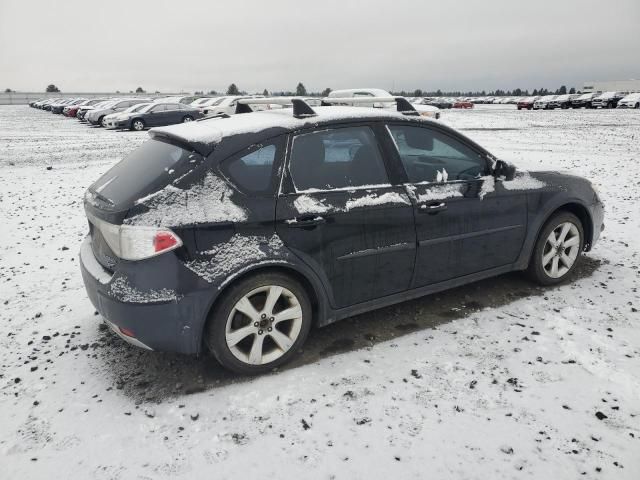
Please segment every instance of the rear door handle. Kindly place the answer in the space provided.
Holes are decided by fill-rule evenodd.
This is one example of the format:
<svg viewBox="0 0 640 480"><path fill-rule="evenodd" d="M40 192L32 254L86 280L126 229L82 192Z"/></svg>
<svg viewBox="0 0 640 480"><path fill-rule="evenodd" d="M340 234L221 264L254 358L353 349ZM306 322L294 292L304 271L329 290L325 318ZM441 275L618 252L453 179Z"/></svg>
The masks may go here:
<svg viewBox="0 0 640 480"><path fill-rule="evenodd" d="M438 203L420 204L418 211L421 213L436 214L447 209L447 205L443 202Z"/></svg>
<svg viewBox="0 0 640 480"><path fill-rule="evenodd" d="M303 228L314 227L326 223L326 219L324 217L320 216L309 217L305 216L306 217L297 217L290 220L286 220L286 224L290 227L295 228Z"/></svg>

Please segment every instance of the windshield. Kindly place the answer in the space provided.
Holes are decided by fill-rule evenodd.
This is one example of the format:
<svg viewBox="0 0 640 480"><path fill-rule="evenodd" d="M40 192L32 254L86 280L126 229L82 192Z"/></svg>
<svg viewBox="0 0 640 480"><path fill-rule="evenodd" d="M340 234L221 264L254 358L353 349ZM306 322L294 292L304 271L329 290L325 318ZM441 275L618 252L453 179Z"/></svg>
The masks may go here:
<svg viewBox="0 0 640 480"><path fill-rule="evenodd" d="M116 209L129 208L134 201L162 188L174 179L179 177L184 165L191 165L188 160L202 159L197 153L191 152L173 144L159 139L150 139L143 144L101 176L89 189L100 198L105 199Z"/></svg>

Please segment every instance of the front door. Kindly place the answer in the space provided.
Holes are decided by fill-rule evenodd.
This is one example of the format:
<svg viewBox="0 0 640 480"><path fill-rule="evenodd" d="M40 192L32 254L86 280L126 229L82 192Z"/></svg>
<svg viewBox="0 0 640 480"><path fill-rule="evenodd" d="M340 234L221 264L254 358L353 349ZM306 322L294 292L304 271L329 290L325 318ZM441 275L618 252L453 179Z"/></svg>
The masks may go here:
<svg viewBox="0 0 640 480"><path fill-rule="evenodd" d="M407 192L402 185L391 186L384 159L373 130L369 126L361 124L300 134L291 139L288 162L276 209L276 229L284 243L317 273L326 287L333 306L340 308L409 289L415 259L416 243L413 208Z"/></svg>
<svg viewBox="0 0 640 480"><path fill-rule="evenodd" d="M492 176L487 158L463 139L435 127L402 125L389 125L389 131L397 148L408 179L407 189L411 194L415 210L418 247L413 287L419 287L510 264L516 261L521 249L526 231L526 196L520 192L513 192L505 189Z"/></svg>

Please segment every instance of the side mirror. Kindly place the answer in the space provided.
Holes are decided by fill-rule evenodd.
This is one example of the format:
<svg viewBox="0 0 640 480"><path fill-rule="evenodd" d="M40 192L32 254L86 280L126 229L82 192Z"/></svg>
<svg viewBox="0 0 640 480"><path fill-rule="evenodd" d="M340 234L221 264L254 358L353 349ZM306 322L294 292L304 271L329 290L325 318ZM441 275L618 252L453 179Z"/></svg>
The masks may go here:
<svg viewBox="0 0 640 480"><path fill-rule="evenodd" d="M497 160L494 167L494 176L498 178L503 177L506 181L514 180L516 172L516 167L512 164L503 160Z"/></svg>

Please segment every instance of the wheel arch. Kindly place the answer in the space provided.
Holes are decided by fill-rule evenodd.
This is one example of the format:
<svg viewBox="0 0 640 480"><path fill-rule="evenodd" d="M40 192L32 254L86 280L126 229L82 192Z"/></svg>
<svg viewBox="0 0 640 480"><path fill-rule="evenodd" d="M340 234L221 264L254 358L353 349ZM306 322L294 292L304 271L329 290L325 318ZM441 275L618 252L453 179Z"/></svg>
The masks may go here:
<svg viewBox="0 0 640 480"><path fill-rule="evenodd" d="M199 332L198 345L201 352L204 347L204 335L210 320L211 313L221 298L228 292L231 287L252 276L267 273L278 273L286 275L300 283L308 295L312 308L312 326L325 324L324 319L328 316L329 309L324 288L316 278L312 278L312 273L303 268L287 262L281 263L272 263L261 265L255 265L248 269L241 271L221 285L211 297L205 309Z"/></svg>

